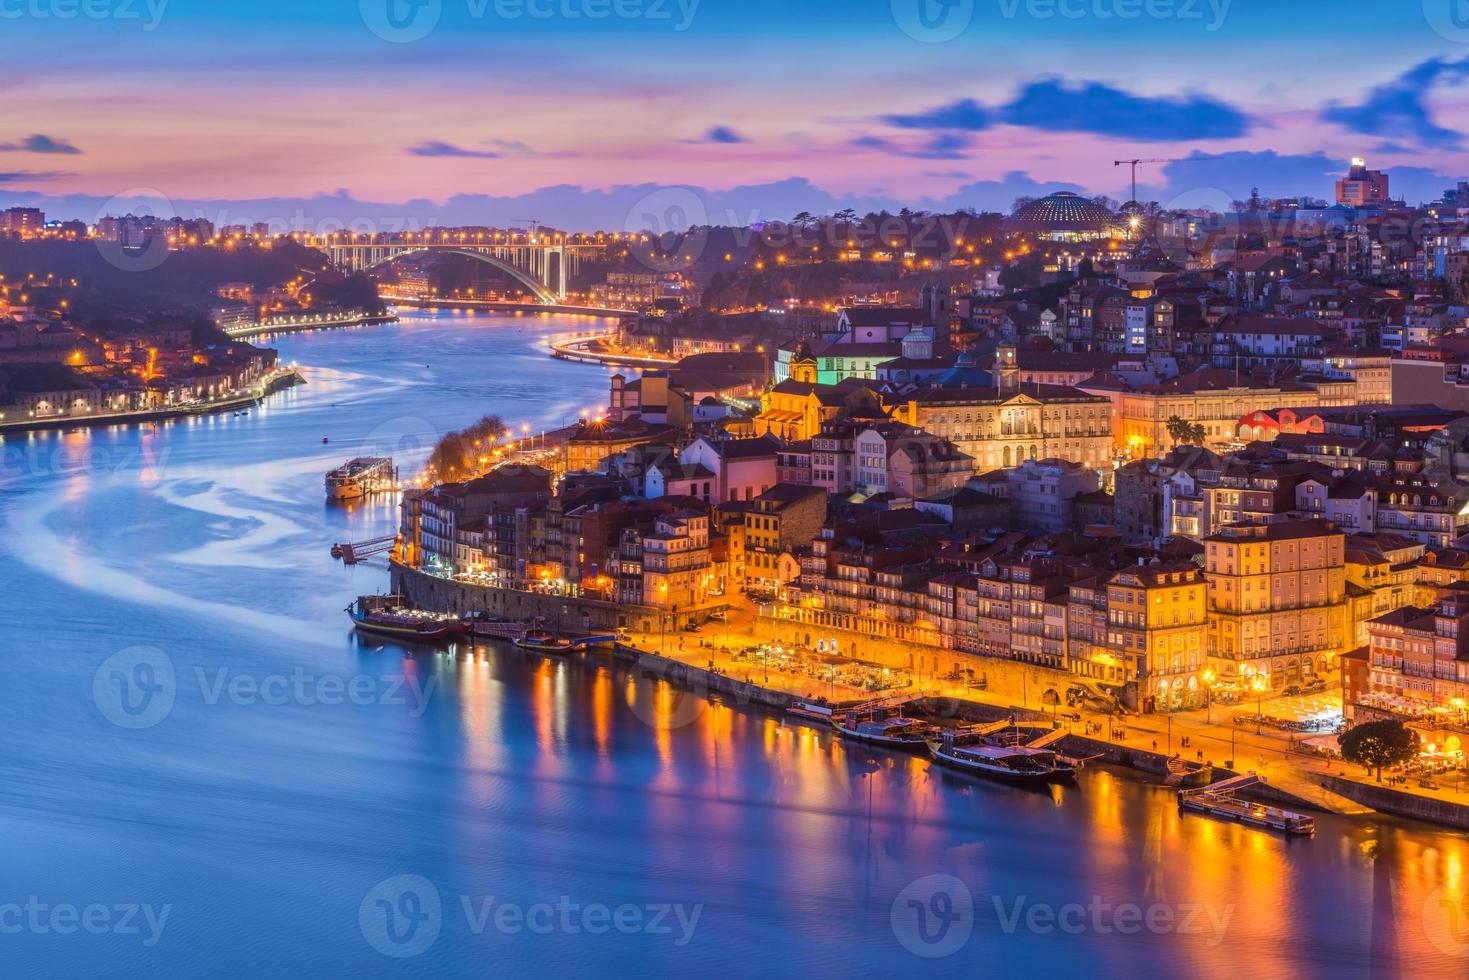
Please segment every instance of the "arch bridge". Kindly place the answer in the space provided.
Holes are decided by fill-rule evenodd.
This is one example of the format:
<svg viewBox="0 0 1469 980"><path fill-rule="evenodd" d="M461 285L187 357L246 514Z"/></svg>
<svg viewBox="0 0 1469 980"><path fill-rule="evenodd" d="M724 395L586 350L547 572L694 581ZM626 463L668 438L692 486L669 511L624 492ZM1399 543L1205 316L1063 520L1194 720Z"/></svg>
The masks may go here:
<svg viewBox="0 0 1469 980"><path fill-rule="evenodd" d="M554 305L566 301L570 277L576 273L583 257L601 253L604 246L556 241L489 242L471 239L432 241L410 238L334 240L321 246L334 266L346 272L366 272L400 258L438 253L462 255L485 263L505 273L529 291L543 304Z"/></svg>

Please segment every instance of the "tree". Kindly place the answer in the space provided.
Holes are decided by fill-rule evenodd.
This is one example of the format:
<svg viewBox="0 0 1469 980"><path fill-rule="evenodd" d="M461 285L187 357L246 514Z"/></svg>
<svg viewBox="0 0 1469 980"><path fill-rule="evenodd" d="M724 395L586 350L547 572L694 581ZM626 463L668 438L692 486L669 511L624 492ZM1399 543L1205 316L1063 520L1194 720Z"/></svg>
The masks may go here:
<svg viewBox="0 0 1469 980"><path fill-rule="evenodd" d="M1176 415L1170 417L1166 423L1167 432L1176 444L1193 444L1202 445L1207 436L1207 431L1202 424L1191 423Z"/></svg>
<svg viewBox="0 0 1469 980"><path fill-rule="evenodd" d="M448 482L469 479L482 473L488 468L502 439L508 442L506 426L499 416L488 415L462 430L451 432L442 437L431 452L425 474L435 480Z"/></svg>
<svg viewBox="0 0 1469 980"><path fill-rule="evenodd" d="M1404 764L1419 754L1421 740L1418 733L1397 720L1389 719L1359 723L1338 738L1344 760L1362 765L1370 770L1375 766L1377 782L1382 782L1382 768Z"/></svg>

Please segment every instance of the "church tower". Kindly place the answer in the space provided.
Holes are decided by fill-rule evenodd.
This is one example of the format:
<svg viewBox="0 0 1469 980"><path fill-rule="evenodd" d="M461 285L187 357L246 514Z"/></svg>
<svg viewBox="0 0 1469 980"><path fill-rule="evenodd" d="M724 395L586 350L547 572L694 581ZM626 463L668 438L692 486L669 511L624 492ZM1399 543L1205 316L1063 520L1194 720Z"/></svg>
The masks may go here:
<svg viewBox="0 0 1469 980"><path fill-rule="evenodd" d="M1016 348L1011 344L1003 344L997 347L994 374L995 381L998 391L1002 394L1013 394L1019 390L1019 372Z"/></svg>

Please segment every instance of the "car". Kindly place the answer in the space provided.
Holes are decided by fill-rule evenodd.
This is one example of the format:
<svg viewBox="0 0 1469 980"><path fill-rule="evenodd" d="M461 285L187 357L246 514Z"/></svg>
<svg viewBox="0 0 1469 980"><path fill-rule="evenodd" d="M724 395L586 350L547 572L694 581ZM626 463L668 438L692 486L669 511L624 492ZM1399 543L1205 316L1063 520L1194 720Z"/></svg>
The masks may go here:
<svg viewBox="0 0 1469 980"><path fill-rule="evenodd" d="M1282 692L1284 696L1299 696L1302 692L1302 688L1298 683L1286 686Z"/></svg>

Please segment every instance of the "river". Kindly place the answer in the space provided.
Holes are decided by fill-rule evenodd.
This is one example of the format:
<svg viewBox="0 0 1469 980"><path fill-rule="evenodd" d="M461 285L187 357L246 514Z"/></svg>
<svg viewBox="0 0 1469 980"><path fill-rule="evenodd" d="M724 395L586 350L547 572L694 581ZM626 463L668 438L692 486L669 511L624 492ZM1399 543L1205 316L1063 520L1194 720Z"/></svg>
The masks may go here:
<svg viewBox="0 0 1469 980"><path fill-rule="evenodd" d="M0 687L0 975L11 977L377 976L772 975L920 972L940 976L1463 977L1469 970L1469 923L1457 920L1469 856L1465 837L1410 825L1320 818L1317 838L1300 842L1178 813L1169 791L1105 769L1087 772L1074 786L1039 794L943 774L917 759L852 749L810 728L689 697L597 663L555 661L500 647L418 654L352 634L342 608L357 594L386 586L382 565L347 568L329 558L328 544L392 532L395 513L387 500L346 509L324 502L321 475L360 449L409 448L491 412L534 428L556 426L605 399L608 371L546 358L545 338L591 321L527 316L413 312L397 324L275 338L284 360L299 362L308 382L240 415L6 439L0 485L5 554L0 572L7 679Z"/></svg>

